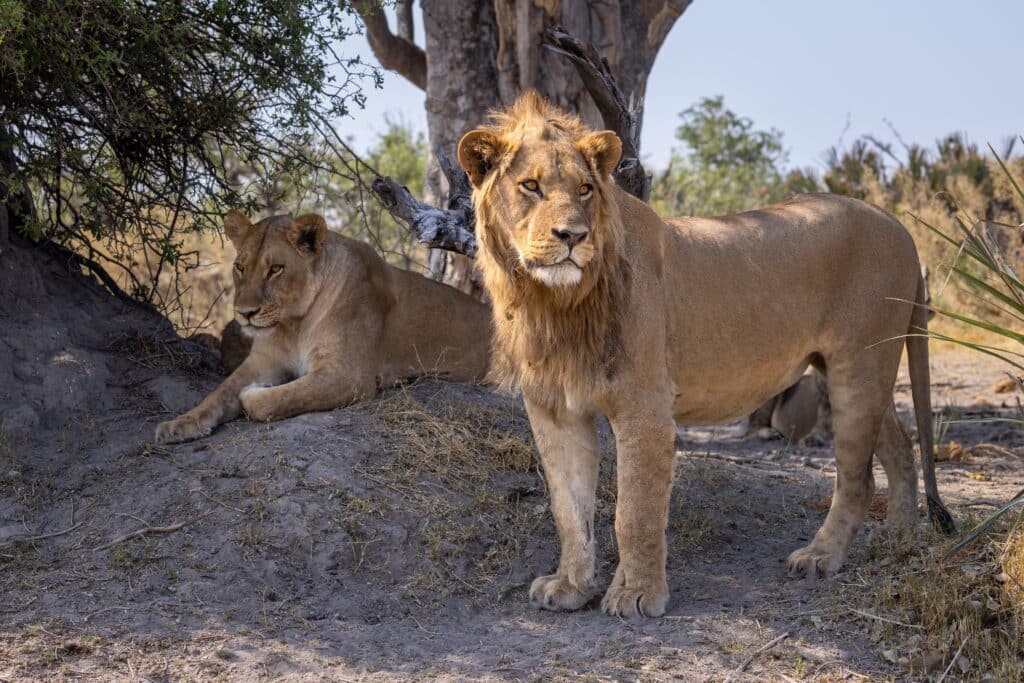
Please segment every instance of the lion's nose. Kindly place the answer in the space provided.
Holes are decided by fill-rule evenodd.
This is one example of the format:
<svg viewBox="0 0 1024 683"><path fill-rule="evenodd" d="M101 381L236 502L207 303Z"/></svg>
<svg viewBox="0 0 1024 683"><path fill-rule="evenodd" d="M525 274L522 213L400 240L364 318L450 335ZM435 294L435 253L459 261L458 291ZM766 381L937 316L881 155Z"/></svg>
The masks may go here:
<svg viewBox="0 0 1024 683"><path fill-rule="evenodd" d="M586 230L579 231L564 229L553 229L552 234L559 240L565 244L571 249L585 240L588 234Z"/></svg>
<svg viewBox="0 0 1024 683"><path fill-rule="evenodd" d="M236 309L236 313L242 316L247 320L251 320L253 316L259 313L261 307L254 307L256 308L244 309Z"/></svg>

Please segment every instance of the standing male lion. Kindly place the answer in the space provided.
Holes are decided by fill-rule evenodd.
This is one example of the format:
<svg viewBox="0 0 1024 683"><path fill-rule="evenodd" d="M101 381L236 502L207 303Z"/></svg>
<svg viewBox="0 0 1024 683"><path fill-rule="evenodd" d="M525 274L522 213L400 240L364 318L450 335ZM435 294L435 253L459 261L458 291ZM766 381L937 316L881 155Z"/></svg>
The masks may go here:
<svg viewBox="0 0 1024 683"><path fill-rule="evenodd" d="M492 301L495 327L492 374L502 384L521 388L548 481L562 552L557 573L534 580L530 600L549 610L576 610L595 595L593 519L599 455L595 413L605 413L616 436L618 493L615 522L620 562L601 605L611 615L663 615L668 599L665 534L674 455L675 422L704 424L740 418L795 381L810 364L827 374L836 435L837 481L832 506L813 542L789 556L790 575L829 574L838 569L863 521L873 491L872 454L878 454L889 480L888 526L901 530L915 524L917 481L910 443L895 414L892 391L903 347L907 345L928 499L935 514L944 513L934 482L926 338L917 334L926 324L916 248L909 234L891 216L863 202L831 195L807 195L761 210L717 218L661 219L645 204L617 188L610 177L621 155L621 142L612 132L588 130L579 119L556 108L529 92L486 127L466 134L459 144L459 159L474 185L480 268Z"/></svg>

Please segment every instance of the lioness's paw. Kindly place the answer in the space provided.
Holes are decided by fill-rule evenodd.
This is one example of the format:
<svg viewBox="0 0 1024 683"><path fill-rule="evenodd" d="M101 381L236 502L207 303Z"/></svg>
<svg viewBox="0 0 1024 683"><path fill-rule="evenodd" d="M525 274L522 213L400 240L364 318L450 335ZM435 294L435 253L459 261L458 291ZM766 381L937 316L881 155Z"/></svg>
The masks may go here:
<svg viewBox="0 0 1024 683"><path fill-rule="evenodd" d="M245 412L251 420L261 422L267 422L273 419L273 407L271 403L268 399L267 385L253 385L246 386L239 394L239 400Z"/></svg>
<svg viewBox="0 0 1024 683"><path fill-rule="evenodd" d="M667 583L644 587L631 587L620 585L612 585L606 593L602 601L602 610L605 614L629 618L638 617L658 617L664 614L668 602L669 594Z"/></svg>
<svg viewBox="0 0 1024 683"><path fill-rule="evenodd" d="M540 608L553 611L571 611L578 610L589 602L595 593L593 589L589 587L580 588L572 584L567 577L556 574L538 577L534 580L530 589L530 602Z"/></svg>
<svg viewBox="0 0 1024 683"><path fill-rule="evenodd" d="M788 576L792 578L800 578L808 576L815 578L826 578L836 574L844 559L842 554L818 548L812 544L791 553L788 559Z"/></svg>
<svg viewBox="0 0 1024 683"><path fill-rule="evenodd" d="M212 428L203 425L195 418L189 415L185 415L176 419L160 423L157 427L155 433L155 441L160 444L181 442L201 438L211 434Z"/></svg>

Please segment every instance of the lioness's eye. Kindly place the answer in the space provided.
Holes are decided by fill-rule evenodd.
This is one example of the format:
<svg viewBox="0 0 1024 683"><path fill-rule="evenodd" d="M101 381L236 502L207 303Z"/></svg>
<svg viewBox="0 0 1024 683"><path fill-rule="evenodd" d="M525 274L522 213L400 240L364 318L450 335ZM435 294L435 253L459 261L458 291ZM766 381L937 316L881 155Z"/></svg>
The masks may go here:
<svg viewBox="0 0 1024 683"><path fill-rule="evenodd" d="M236 262L234 265L234 269L240 274L244 273L244 267L240 262Z"/></svg>
<svg viewBox="0 0 1024 683"><path fill-rule="evenodd" d="M271 277L280 273L283 269L283 265L272 265L268 272L268 277Z"/></svg>
<svg viewBox="0 0 1024 683"><path fill-rule="evenodd" d="M578 188L578 192L581 197L589 196L593 190L592 185L585 183Z"/></svg>
<svg viewBox="0 0 1024 683"><path fill-rule="evenodd" d="M535 193L539 191L539 183L535 180L530 179L520 182L521 187L529 192Z"/></svg>

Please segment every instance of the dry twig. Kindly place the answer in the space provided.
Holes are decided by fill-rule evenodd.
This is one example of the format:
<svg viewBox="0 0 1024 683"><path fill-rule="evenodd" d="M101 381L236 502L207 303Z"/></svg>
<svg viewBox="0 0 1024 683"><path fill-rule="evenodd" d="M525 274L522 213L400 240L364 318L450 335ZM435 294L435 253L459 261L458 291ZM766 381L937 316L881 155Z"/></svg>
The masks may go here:
<svg viewBox="0 0 1024 683"><path fill-rule="evenodd" d="M118 537L107 543L93 549L94 552L105 550L123 542L150 534L161 534L172 533L197 522L213 514L219 508L213 507L203 513L192 518L169 526L161 527L144 527Z"/></svg>
<svg viewBox="0 0 1024 683"><path fill-rule="evenodd" d="M71 532L80 527L85 522L79 522L63 530L41 535L5 539L3 544L12 544L16 542L30 542L42 540L66 534Z"/></svg>
<svg viewBox="0 0 1024 683"><path fill-rule="evenodd" d="M773 639L756 650L736 669L727 676L724 683L729 683L738 675L744 672L751 664L758 655L770 649L790 636L792 634L788 631Z"/></svg>

